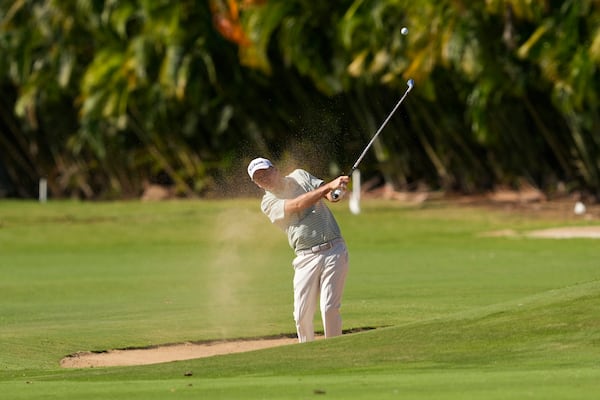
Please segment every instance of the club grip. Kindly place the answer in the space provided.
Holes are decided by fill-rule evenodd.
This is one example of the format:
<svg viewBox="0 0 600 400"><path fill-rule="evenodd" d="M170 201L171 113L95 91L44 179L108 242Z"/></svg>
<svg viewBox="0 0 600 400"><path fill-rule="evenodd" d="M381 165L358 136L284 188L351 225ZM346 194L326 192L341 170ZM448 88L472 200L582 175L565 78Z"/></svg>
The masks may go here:
<svg viewBox="0 0 600 400"><path fill-rule="evenodd" d="M336 201L340 200L343 196L345 191L341 188L335 188L331 193L331 198L335 201Z"/></svg>

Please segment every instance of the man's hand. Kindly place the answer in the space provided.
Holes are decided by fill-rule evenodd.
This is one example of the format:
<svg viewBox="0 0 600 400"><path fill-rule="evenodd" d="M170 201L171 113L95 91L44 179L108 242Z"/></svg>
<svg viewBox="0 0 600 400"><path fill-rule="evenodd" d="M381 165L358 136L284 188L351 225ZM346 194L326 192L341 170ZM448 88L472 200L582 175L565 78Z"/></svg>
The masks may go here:
<svg viewBox="0 0 600 400"><path fill-rule="evenodd" d="M350 179L348 176L342 175L328 183L327 186L329 190L325 194L325 198L331 202L336 202L340 200L346 190L347 185ZM333 196L333 192L337 190L338 191L337 196Z"/></svg>

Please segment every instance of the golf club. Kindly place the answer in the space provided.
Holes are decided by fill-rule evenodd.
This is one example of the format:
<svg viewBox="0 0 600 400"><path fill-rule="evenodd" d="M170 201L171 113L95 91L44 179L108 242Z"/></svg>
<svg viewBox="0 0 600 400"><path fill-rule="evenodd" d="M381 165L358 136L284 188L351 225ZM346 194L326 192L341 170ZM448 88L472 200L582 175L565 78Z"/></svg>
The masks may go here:
<svg viewBox="0 0 600 400"><path fill-rule="evenodd" d="M410 78L407 82L408 87L403 95L392 110L376 132L372 138L358 158L352 167L350 173L347 175L351 175L357 168L369 149L388 122L412 89L414 86L414 80ZM332 199L337 200L343 195L344 191L342 188L337 188L331 192Z"/></svg>

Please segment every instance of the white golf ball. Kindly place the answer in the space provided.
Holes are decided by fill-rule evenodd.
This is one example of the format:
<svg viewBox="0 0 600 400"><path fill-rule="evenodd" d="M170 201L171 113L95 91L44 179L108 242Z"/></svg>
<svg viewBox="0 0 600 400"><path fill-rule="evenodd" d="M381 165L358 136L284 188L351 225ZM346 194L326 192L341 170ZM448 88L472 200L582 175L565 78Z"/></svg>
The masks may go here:
<svg viewBox="0 0 600 400"><path fill-rule="evenodd" d="M406 27L401 28L401 31L400 31L402 35L407 35L408 33L408 28Z"/></svg>

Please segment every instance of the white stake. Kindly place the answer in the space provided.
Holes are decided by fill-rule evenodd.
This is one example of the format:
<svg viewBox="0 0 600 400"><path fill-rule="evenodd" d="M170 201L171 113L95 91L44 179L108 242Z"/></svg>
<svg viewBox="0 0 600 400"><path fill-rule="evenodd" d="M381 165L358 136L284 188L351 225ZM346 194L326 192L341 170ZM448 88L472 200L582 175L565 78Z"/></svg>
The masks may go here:
<svg viewBox="0 0 600 400"><path fill-rule="evenodd" d="M39 181L39 202L44 204L47 200L47 179L43 178L42 177Z"/></svg>
<svg viewBox="0 0 600 400"><path fill-rule="evenodd" d="M353 187L350 195L349 202L349 208L352 214L356 215L360 214L360 196L361 190L360 171L356 168L352 173L352 183Z"/></svg>

